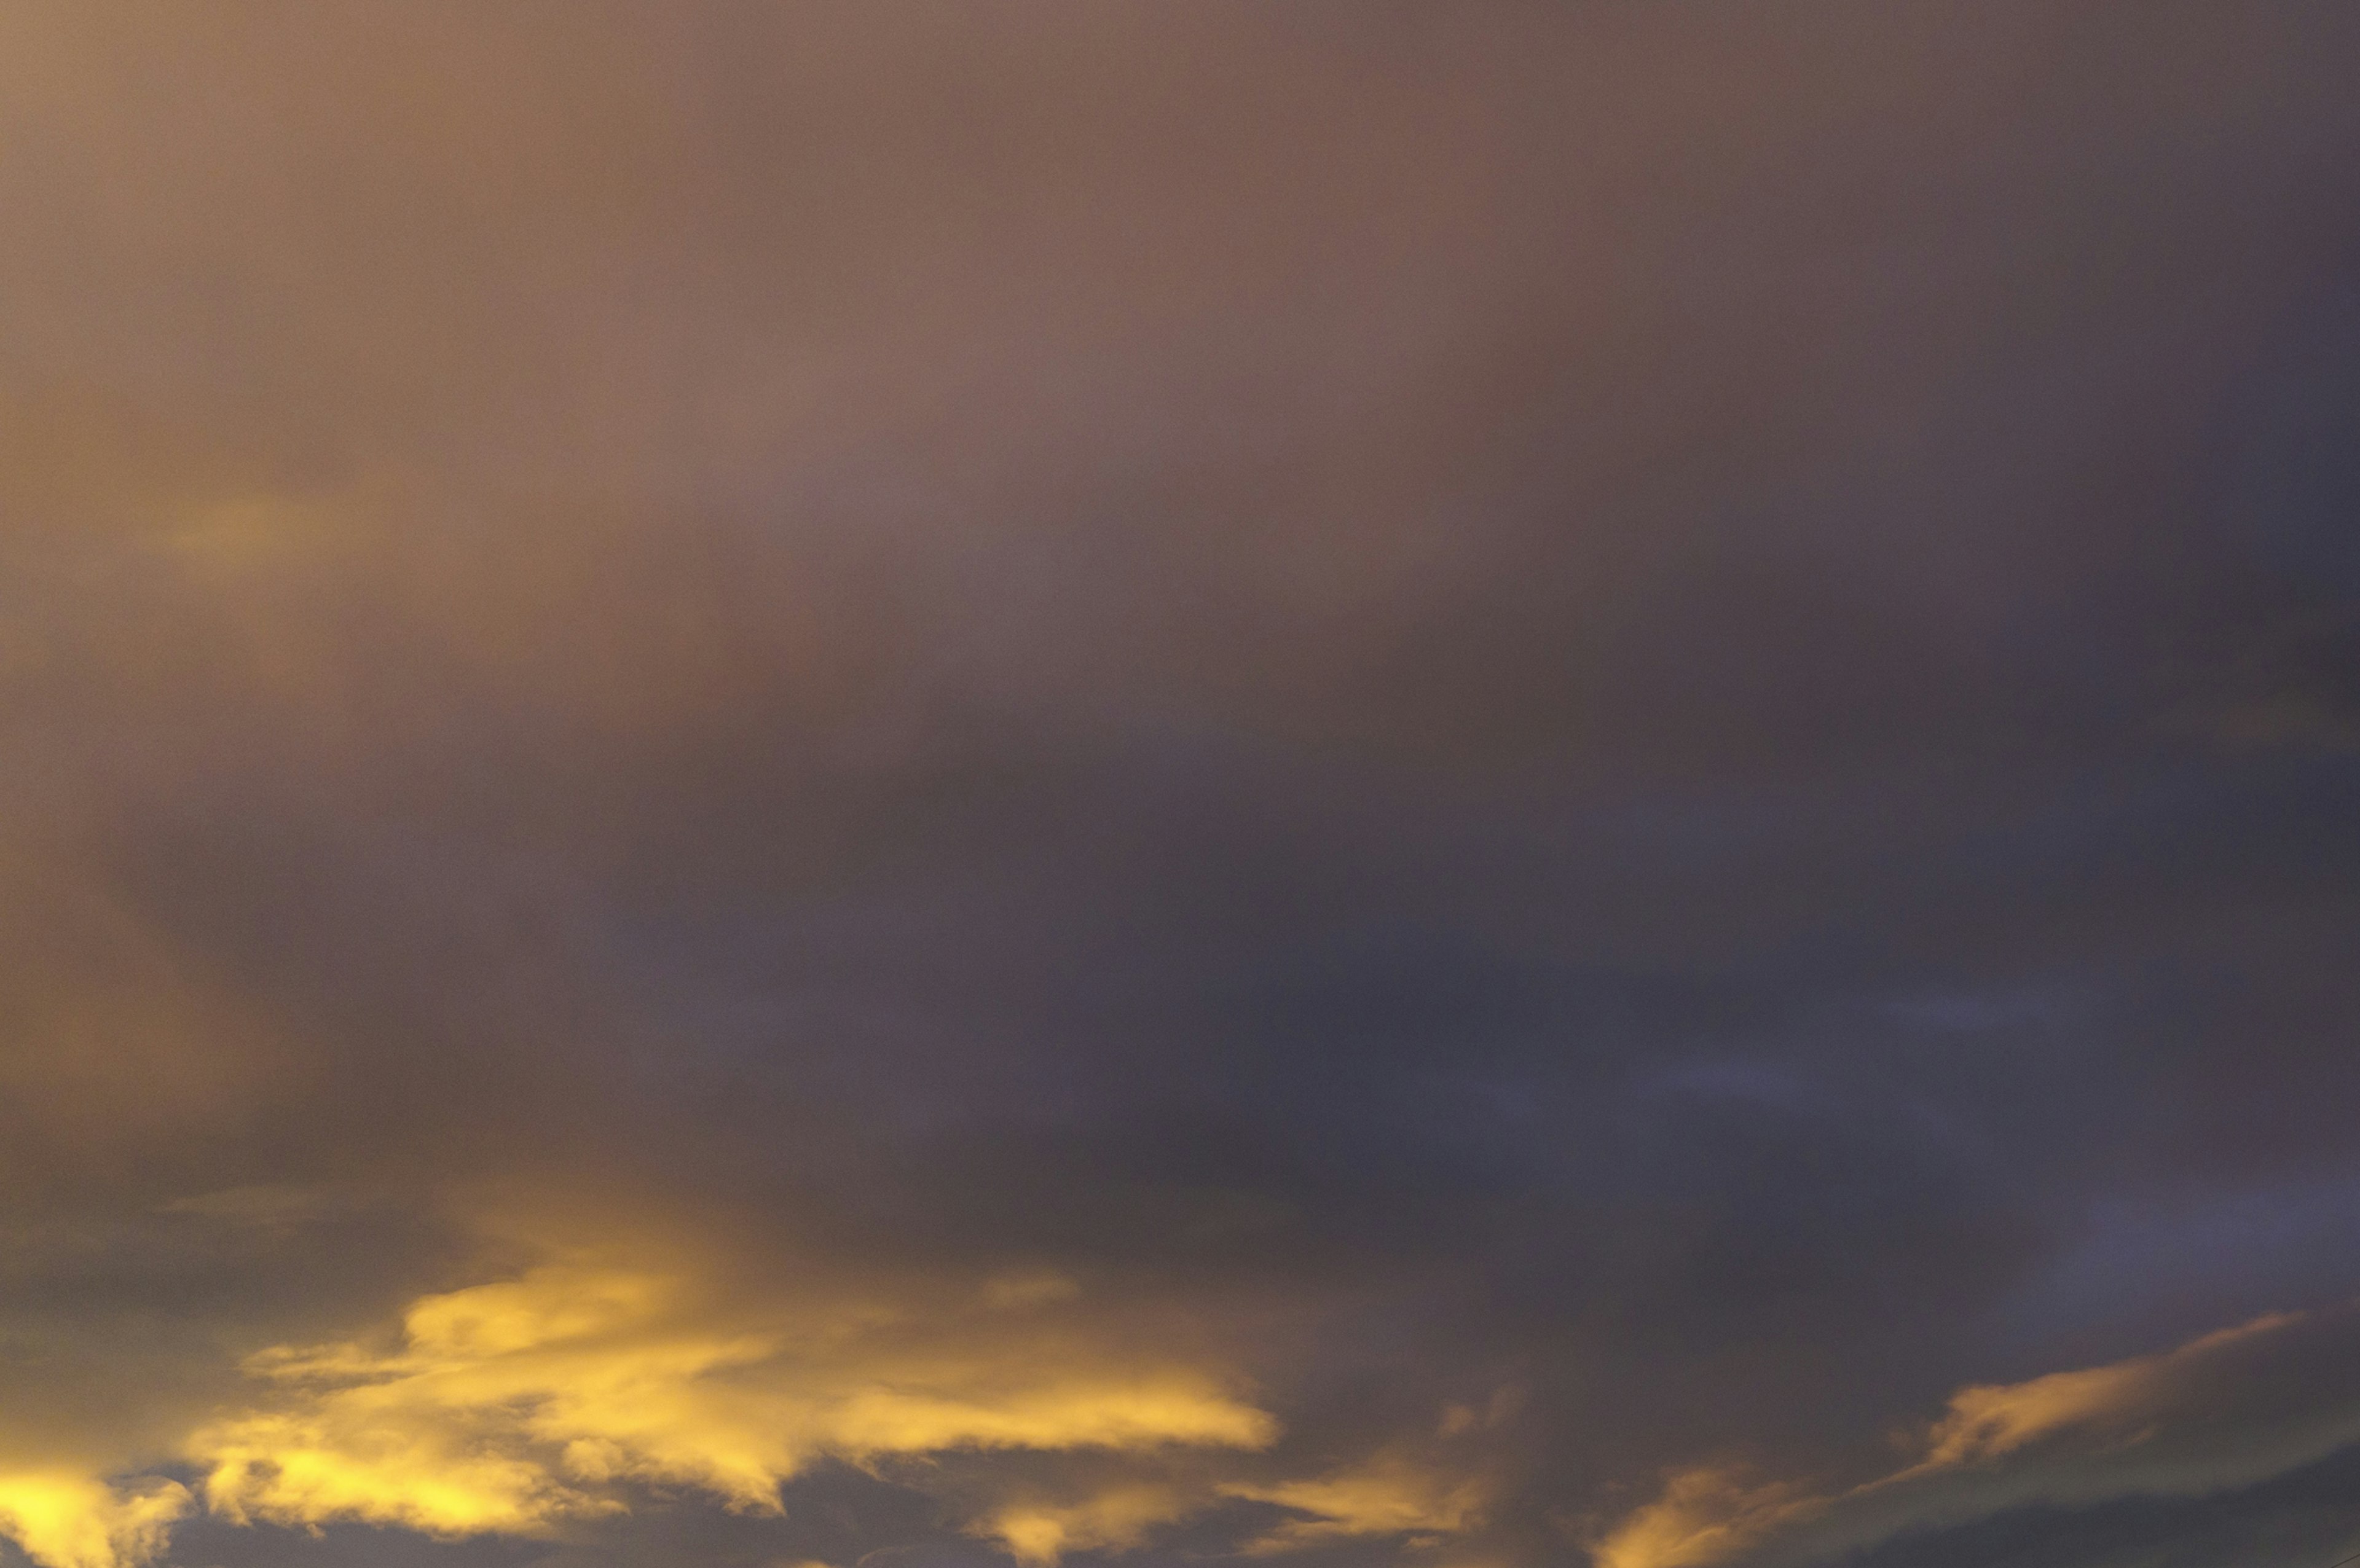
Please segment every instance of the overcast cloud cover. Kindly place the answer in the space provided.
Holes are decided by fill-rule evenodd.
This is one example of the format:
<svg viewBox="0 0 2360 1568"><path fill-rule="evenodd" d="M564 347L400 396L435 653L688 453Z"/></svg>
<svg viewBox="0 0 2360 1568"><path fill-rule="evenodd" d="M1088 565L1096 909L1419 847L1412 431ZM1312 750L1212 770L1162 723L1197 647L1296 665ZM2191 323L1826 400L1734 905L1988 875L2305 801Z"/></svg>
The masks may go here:
<svg viewBox="0 0 2360 1568"><path fill-rule="evenodd" d="M2360 7L2337 0L1003 4L5 0L0 49L0 1560L55 1568L1167 1568L1226 1561L1285 1568L2326 1568L2360 1535Z"/></svg>

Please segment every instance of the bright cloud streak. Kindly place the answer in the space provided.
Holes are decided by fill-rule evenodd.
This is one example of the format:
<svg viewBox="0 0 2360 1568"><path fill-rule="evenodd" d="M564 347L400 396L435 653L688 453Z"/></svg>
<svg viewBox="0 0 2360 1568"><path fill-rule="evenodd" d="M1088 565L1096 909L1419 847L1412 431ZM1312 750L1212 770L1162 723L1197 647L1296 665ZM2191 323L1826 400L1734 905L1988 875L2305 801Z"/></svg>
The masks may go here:
<svg viewBox="0 0 2360 1568"><path fill-rule="evenodd" d="M403 1526L440 1536L543 1533L558 1520L619 1509L614 1486L629 1482L694 1487L744 1513L777 1513L779 1486L822 1454L865 1465L895 1456L976 1449L1153 1451L1170 1445L1255 1449L1273 1441L1276 1424L1200 1369L1034 1345L993 1345L950 1323L911 1338L906 1317L869 1308L750 1315L741 1323L705 1321L685 1280L625 1269L566 1265L421 1301L406 1313L400 1347L380 1354L353 1344L274 1349L252 1359L248 1370L279 1388L273 1400L198 1432L188 1452L206 1467L205 1498L222 1518L307 1526L344 1519ZM1111 1515L1063 1526L1072 1538L1106 1540L1124 1527ZM1040 1553L1054 1552L1041 1525L1010 1525Z"/></svg>
<svg viewBox="0 0 2360 1568"><path fill-rule="evenodd" d="M1950 1396L1946 1413L1918 1434L1912 1464L1847 1489L1820 1491L1798 1481L1762 1480L1737 1467L1705 1465L1672 1473L1657 1497L1628 1514L1593 1544L1597 1568L1699 1568L1771 1551L1803 1562L1885 1540L1915 1527L1958 1523L2042 1499L2088 1502L2131 1496L2199 1496L2252 1483L2327 1454L2360 1433L2350 1389L2304 1371L2308 1359L2348 1329L2349 1313L2274 1313L2204 1335L2164 1353L2002 1385L1968 1386Z"/></svg>
<svg viewBox="0 0 2360 1568"><path fill-rule="evenodd" d="M1480 1522L1488 1491L1484 1481L1421 1464L1404 1454L1387 1453L1362 1464L1314 1478L1267 1486L1230 1485L1221 1488L1226 1495L1279 1505L1312 1517L1287 1522L1247 1548L1264 1554L1357 1538L1393 1535L1416 1539L1447 1537L1468 1530Z"/></svg>

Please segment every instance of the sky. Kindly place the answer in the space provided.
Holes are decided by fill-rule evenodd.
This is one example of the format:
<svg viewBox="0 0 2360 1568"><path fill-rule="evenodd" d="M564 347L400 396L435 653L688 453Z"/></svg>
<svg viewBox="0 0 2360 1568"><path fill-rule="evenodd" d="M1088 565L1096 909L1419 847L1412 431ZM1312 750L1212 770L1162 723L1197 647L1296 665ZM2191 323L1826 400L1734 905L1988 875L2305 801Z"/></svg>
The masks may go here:
<svg viewBox="0 0 2360 1568"><path fill-rule="evenodd" d="M0 3L0 1565L139 1568L2325 1568L2360 1543L2360 10L2346 0L503 0Z"/></svg>

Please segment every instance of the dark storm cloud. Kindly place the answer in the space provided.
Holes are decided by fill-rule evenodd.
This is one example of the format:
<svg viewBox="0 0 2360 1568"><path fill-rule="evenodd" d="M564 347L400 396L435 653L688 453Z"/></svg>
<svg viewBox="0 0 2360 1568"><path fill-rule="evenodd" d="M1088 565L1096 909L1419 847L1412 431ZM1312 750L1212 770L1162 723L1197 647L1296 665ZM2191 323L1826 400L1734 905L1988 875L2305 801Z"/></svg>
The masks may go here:
<svg viewBox="0 0 2360 1568"><path fill-rule="evenodd" d="M1598 1552L1616 1568L1833 1556L1925 1563L2036 1538L2203 1564L2341 1545L2316 1501L2350 1439L2355 876L2360 362L2352 17L2333 5L2092 6L738 6L22 8L0 25L0 1530L50 1568L202 1563L1178 1563L1207 1553L1499 1568ZM2056 1427L1940 1463L1943 1412L2058 1387L2128 1392ZM2204 1336L2273 1309L2311 1312L2214 1354Z"/></svg>

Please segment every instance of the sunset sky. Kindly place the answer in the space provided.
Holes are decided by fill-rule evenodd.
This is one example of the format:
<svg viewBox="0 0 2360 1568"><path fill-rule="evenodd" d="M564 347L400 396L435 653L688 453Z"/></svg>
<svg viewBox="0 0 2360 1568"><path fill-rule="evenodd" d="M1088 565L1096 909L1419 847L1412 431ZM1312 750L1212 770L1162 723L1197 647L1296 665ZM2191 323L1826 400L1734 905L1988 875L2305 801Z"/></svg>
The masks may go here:
<svg viewBox="0 0 2360 1568"><path fill-rule="evenodd" d="M0 1568L2322 1568L2360 1549L2360 6L2350 0L0 0Z"/></svg>

